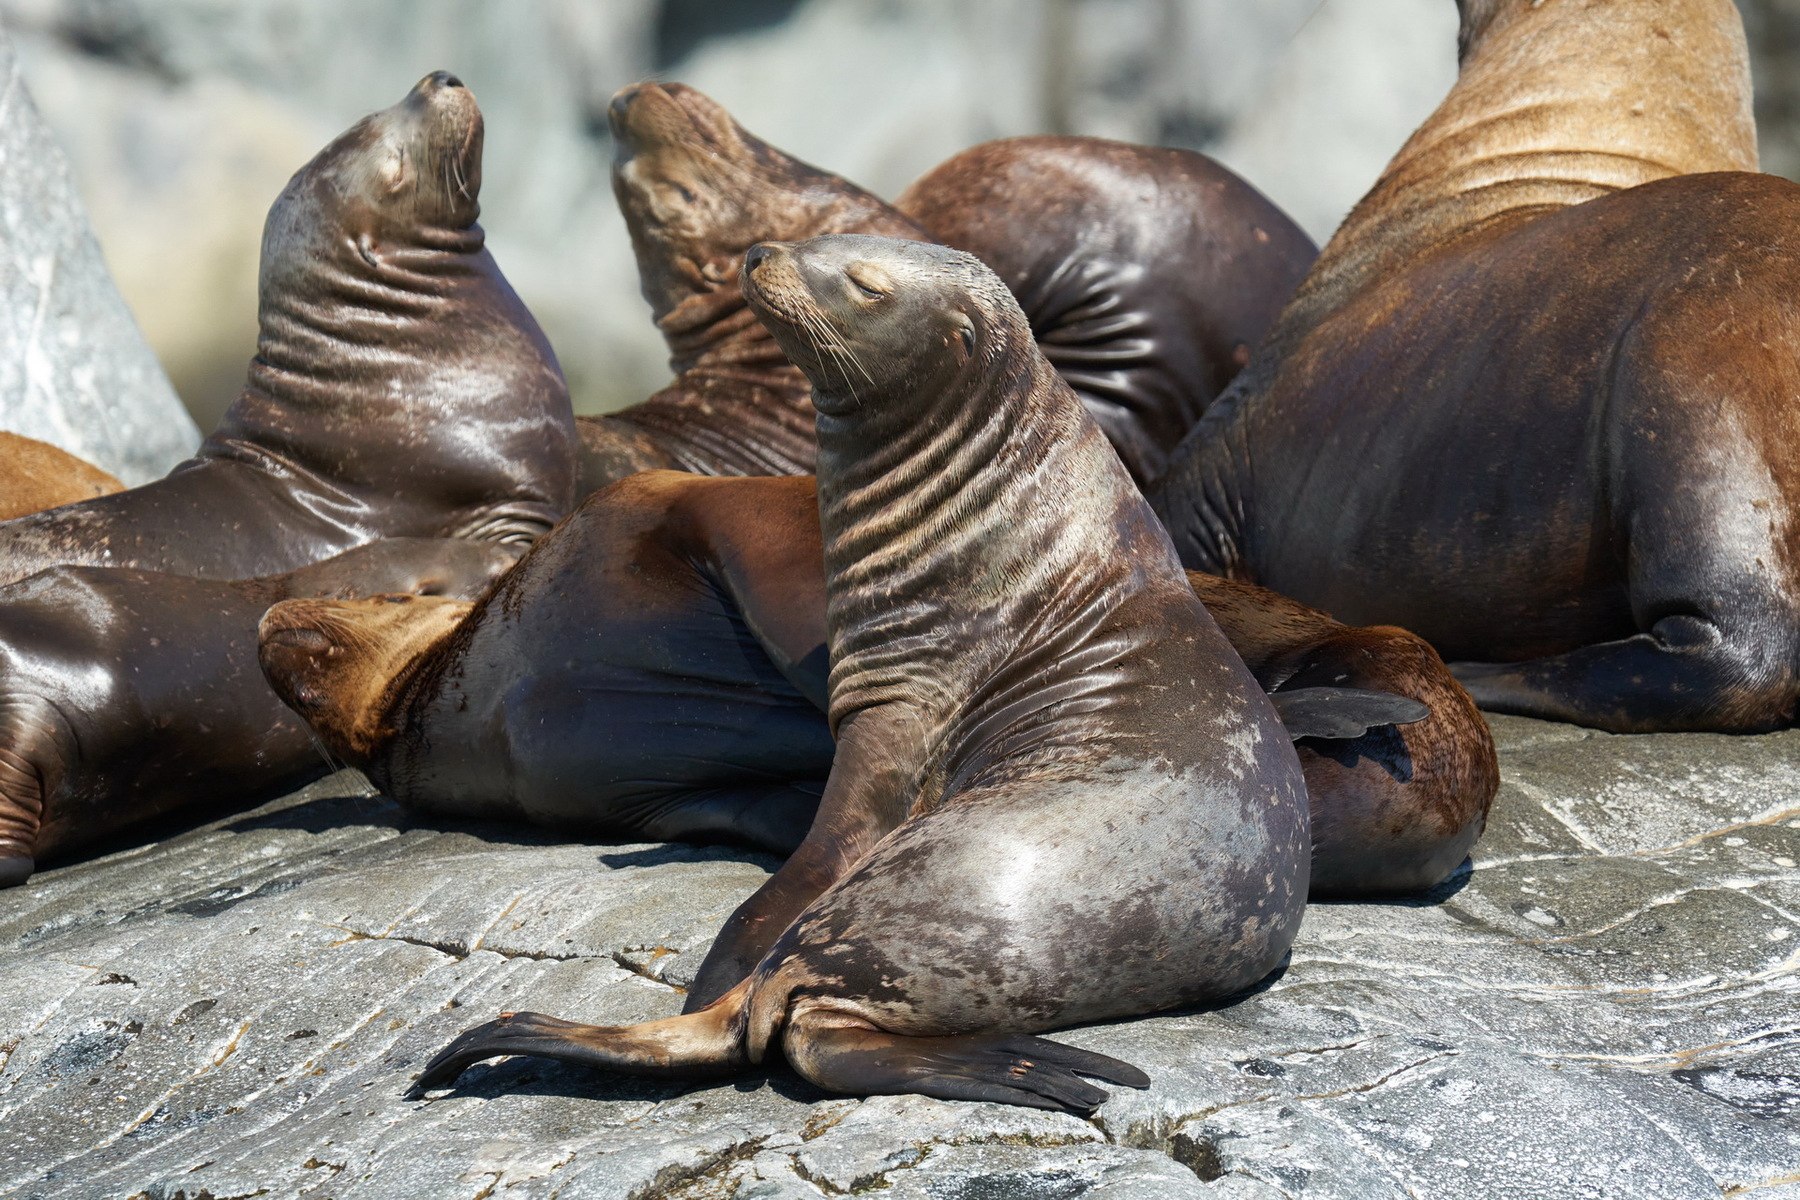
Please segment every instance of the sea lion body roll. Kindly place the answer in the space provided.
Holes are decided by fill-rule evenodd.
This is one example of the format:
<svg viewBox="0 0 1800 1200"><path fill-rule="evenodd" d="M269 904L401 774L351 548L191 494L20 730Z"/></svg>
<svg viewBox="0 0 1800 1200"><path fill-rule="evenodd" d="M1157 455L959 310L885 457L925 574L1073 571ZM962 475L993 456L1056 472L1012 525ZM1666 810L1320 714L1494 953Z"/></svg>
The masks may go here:
<svg viewBox="0 0 1800 1200"><path fill-rule="evenodd" d="M449 630L425 607L396 611L378 601L292 600L274 607L263 620L262 662L277 692L307 718L328 750L363 770L386 795L423 812L521 820L586 834L742 841L785 852L804 837L832 760L833 743L823 715L825 673L817 511L811 478L712 479L666 471L637 474L594 494Z"/></svg>
<svg viewBox="0 0 1800 1200"><path fill-rule="evenodd" d="M519 547L453 539L396 539L367 544L330 560L268 579L221 583L119 568L57 567L0 589L0 886L22 882L40 859L64 856L177 808L232 799L248 804L302 785L328 769L309 732L269 689L256 670L256 624L269 604L291 596L416 592L470 596L514 561Z"/></svg>
<svg viewBox="0 0 1800 1200"><path fill-rule="evenodd" d="M986 142L950 158L909 186L896 203L943 243L975 254L1009 286L1028 315L1041 350L1093 413L1140 486L1153 484L1166 468L1168 456L1210 403L1245 366L1318 253L1315 245L1289 217L1243 179L1206 156L1182 149L1136 145L1092 137L1032 136Z"/></svg>
<svg viewBox="0 0 1800 1200"><path fill-rule="evenodd" d="M747 924L794 918L745 980L705 1010L627 1030L591 1029L518 1013L467 1033L425 1069L418 1087L431 1088L495 1053L538 1053L648 1074L710 1073L760 1061L775 1042L802 1076L834 1092L907 1092L1089 1111L1106 1097L1078 1073L1142 1087L1148 1080L1126 1064L1024 1035L1073 1023L1131 1015L1232 993L1274 969L1295 933L1304 902L1309 846L1301 769L1271 707L1182 577L1169 542L1097 426L1037 350L1012 295L971 255L894 239L832 237L752 249L745 263L746 295L814 385L831 664L829 713L839 744L817 818L803 845L727 927L720 943L743 945Z"/></svg>
<svg viewBox="0 0 1800 1200"><path fill-rule="evenodd" d="M1400 624L1429 639L1486 707L1621 731L1767 729L1793 721L1800 663L1800 425L1800 323L1786 297L1800 266L1800 186L1756 173L1741 22L1728 0L1472 1L1464 5L1465 51L1460 82L1335 236L1254 364L1184 444L1157 503L1190 566L1256 581L1349 621Z"/></svg>
<svg viewBox="0 0 1800 1200"><path fill-rule="evenodd" d="M808 383L745 305L738 278L743 254L756 242L852 231L907 238L928 236L911 219L851 182L794 159L746 131L716 102L685 84L644 82L617 92L608 110L615 143L613 183L636 252L642 289L670 349L674 382L642 403L605 416L579 418L583 495L638 470L673 468L709 475L792 475L812 473L816 452Z"/></svg>
<svg viewBox="0 0 1800 1200"><path fill-rule="evenodd" d="M124 485L110 474L48 443L13 433L0 432L0 522L52 508L121 491Z"/></svg>
<svg viewBox="0 0 1800 1200"><path fill-rule="evenodd" d="M551 526L573 502L574 422L554 352L487 252L477 218L482 119L472 96L455 77L441 71L422 80L402 102L362 120L296 173L270 211L262 244L258 348L244 390L194 457L151 484L0 525L0 581L15 581L49 565L78 563L166 571L206 579L238 579L283 573L377 538L409 536L527 541Z"/></svg>

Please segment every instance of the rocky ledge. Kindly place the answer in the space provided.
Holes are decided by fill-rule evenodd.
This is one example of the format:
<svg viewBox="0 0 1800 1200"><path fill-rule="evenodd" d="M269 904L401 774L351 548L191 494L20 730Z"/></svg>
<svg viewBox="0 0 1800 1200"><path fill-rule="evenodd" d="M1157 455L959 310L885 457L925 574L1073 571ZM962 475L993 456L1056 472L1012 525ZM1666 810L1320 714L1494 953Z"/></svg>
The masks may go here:
<svg viewBox="0 0 1800 1200"><path fill-rule="evenodd" d="M1149 1092L1118 1091L1092 1120L988 1105L824 1096L782 1070L700 1089L612 1079L555 1064L510 1059L470 1070L460 1093L426 1102L401 1098L421 1062L462 1027L511 1007L612 1024L670 1014L724 916L765 877L772 859L713 847L569 844L491 826L423 826L346 774L279 802L41 875L0 899L0 1194L25 1196L774 1197L863 1194L960 1200L1150 1197L1797 1196L1800 1186L1800 735L1619 737L1496 717L1505 781L1475 862L1423 903L1314 905L1285 971L1241 1003L1059 1035L1139 1064L1155 1079Z"/></svg>

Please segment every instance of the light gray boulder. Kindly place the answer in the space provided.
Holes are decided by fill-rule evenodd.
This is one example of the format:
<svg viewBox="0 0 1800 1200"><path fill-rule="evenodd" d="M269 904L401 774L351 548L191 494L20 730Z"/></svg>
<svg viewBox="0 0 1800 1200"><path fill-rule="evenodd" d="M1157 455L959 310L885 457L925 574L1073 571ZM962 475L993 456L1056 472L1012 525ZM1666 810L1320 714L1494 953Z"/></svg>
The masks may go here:
<svg viewBox="0 0 1800 1200"><path fill-rule="evenodd" d="M64 155L33 104L10 39L0 29L0 428L52 443L115 474L129 485L158 477L191 452L199 441L198 433L114 285L74 185Z"/></svg>

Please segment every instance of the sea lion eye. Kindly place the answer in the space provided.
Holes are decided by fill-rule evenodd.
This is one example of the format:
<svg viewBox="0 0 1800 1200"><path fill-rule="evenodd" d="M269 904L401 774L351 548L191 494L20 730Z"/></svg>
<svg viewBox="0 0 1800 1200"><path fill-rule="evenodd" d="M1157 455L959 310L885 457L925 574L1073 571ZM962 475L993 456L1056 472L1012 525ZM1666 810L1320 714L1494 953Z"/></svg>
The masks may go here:
<svg viewBox="0 0 1800 1200"><path fill-rule="evenodd" d="M846 276L857 290L868 300L882 300L889 294L887 289L878 284L883 281L874 279L852 267L844 272Z"/></svg>
<svg viewBox="0 0 1800 1200"><path fill-rule="evenodd" d="M966 353L973 355L976 348L976 338L974 326L965 315L959 324L958 333Z"/></svg>

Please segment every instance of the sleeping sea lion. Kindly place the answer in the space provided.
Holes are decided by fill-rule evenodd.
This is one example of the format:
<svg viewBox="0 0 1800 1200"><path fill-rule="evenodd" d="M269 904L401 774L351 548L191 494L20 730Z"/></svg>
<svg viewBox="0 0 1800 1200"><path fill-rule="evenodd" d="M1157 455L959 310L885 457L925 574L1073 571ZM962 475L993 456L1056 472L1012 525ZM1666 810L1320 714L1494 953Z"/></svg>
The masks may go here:
<svg viewBox="0 0 1800 1200"><path fill-rule="evenodd" d="M485 249L477 219L483 126L474 98L455 76L440 71L426 77L397 105L365 118L296 173L270 211L262 244L258 348L243 391L196 456L152 484L0 524L0 582L15 581L53 564L84 564L158 570L207 579L234 579L283 573L380 537L443 536L526 541L550 527L574 502L573 415L553 352Z"/></svg>
<svg viewBox="0 0 1800 1200"><path fill-rule="evenodd" d="M184 807L236 800L248 805L303 785L331 769L308 730L278 699L256 670L256 624L270 604L291 597L415 593L462 597L474 596L518 557L519 546L457 539L393 539L370 543L283 576L236 582L209 581L123 568L56 567L0 589L0 887L23 882L41 859L68 856L110 835Z"/></svg>
<svg viewBox="0 0 1800 1200"><path fill-rule="evenodd" d="M1460 78L1442 106L1410 140L1331 242L1253 364L1181 447L1156 503L1189 566L1263 584L1353 622L1393 622L1428 638L1484 707L1620 731L1769 729L1793 722L1800 662L1800 314L1786 298L1800 267L1800 185L1758 174L1742 22L1729 0L1464 0Z"/></svg>
<svg viewBox="0 0 1800 1200"><path fill-rule="evenodd" d="M756 242L849 231L919 238L928 236L911 219L849 181L794 159L743 129L722 106L691 87L676 83L642 83L619 90L608 107L615 148L612 180L636 253L643 294L669 347L675 381L642 403L605 416L579 418L583 495L638 470L672 468L710 475L810 475L816 456L808 383L746 306L738 284L742 256Z"/></svg>
<svg viewBox="0 0 1800 1200"><path fill-rule="evenodd" d="M753 248L744 261L745 295L814 385L831 668L828 713L838 747L816 819L803 844L762 890L795 918L747 978L706 1009L630 1028L589 1028L531 1014L510 1014L461 1036L419 1076L420 1091L453 1081L473 1061L524 1052L658 1076L715 1075L762 1061L774 1045L803 1077L828 1090L858 1094L906 1092L1091 1112L1107 1095L1079 1075L1146 1087L1135 1067L1028 1035L1231 995L1269 973L1287 951L1304 907L1310 850L1302 770L1271 705L1189 587L1165 533L1094 421L1036 348L1027 321L1005 286L972 255L883 237L837 236Z"/></svg>
<svg viewBox="0 0 1800 1200"><path fill-rule="evenodd" d="M990 141L957 154L911 184L896 205L921 223L937 241L975 254L1009 285L1029 318L1042 351L1093 413L1141 487L1150 485L1165 471L1168 454L1248 361L1318 254L1313 242L1288 216L1247 182L1205 155L1181 149L1135 145L1093 137L1035 136Z"/></svg>

